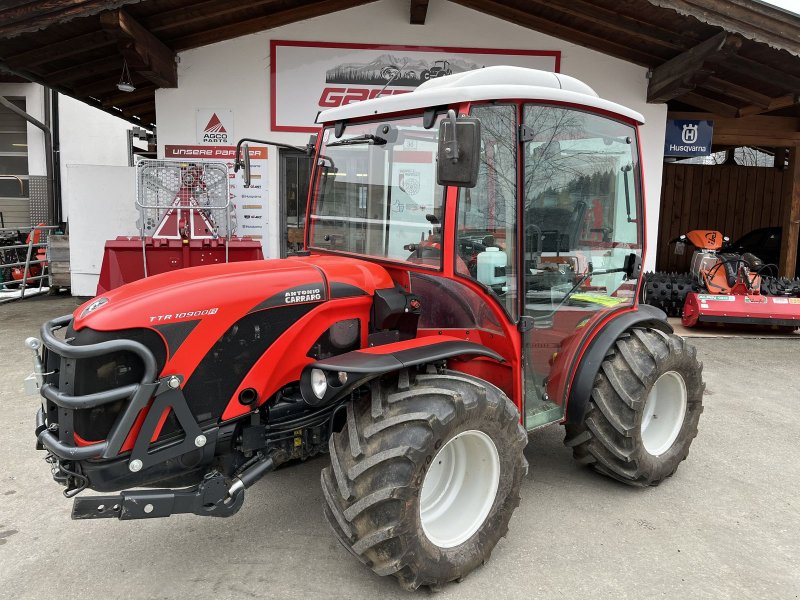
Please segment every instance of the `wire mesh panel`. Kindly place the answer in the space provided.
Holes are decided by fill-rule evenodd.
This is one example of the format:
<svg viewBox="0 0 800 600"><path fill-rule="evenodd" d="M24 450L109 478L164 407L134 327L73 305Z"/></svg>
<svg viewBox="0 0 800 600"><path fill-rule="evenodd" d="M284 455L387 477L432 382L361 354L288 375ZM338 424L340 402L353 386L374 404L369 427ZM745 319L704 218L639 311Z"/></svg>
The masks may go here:
<svg viewBox="0 0 800 600"><path fill-rule="evenodd" d="M235 232L235 222L229 196L229 181L227 165L223 162L190 162L170 160L142 160L137 165L136 189L137 193L137 207L140 213L138 225L143 237L178 238L182 237L203 238L231 237Z"/></svg>

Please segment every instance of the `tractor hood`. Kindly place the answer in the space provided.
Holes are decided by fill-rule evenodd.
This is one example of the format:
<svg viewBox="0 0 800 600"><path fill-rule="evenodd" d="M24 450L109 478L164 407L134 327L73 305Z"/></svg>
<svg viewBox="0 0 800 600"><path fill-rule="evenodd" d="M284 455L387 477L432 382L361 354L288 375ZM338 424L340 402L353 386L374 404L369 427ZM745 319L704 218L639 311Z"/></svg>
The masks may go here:
<svg viewBox="0 0 800 600"><path fill-rule="evenodd" d="M373 263L344 257L315 255L305 257L219 264L183 269L146 278L110 291L85 303L75 310L73 328L79 330L85 327L100 331L106 331L163 325L196 320L215 315L225 315L226 322L235 322L239 316L279 305L324 302L332 299L372 295L376 289L392 288L394 284L385 269Z"/></svg>

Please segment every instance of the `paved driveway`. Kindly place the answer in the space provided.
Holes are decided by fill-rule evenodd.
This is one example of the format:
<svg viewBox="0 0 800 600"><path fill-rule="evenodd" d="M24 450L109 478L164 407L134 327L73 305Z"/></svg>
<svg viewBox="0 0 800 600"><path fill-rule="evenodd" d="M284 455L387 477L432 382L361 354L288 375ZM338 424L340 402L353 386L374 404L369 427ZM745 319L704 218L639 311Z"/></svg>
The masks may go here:
<svg viewBox="0 0 800 600"><path fill-rule="evenodd" d="M655 489L633 490L577 466L562 443L562 428L553 425L532 435L526 454L532 468L522 490L522 502L512 521L510 535L497 546L491 560L460 584L448 586L437 599L562 598L788 599L800 596L800 419L800 340L696 339L707 381L706 408L690 456L674 477ZM70 503L51 479L41 452L34 451L33 428L36 400L22 396L21 379L30 371L30 360L21 343L45 319L69 312L78 302L69 298L46 298L0 306L0 555L0 598L173 598L197 600L209 598L411 598L390 579L380 579L354 560L330 535L322 515L319 473L327 459L321 458L271 474L248 493L244 508L230 520L177 516L162 520L123 522L108 520L77 522L69 520Z"/></svg>

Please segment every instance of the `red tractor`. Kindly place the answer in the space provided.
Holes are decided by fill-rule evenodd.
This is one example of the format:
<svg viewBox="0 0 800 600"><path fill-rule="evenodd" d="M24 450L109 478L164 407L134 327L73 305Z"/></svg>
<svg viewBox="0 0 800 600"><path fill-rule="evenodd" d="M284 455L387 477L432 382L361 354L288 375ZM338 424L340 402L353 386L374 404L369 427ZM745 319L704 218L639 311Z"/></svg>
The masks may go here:
<svg viewBox="0 0 800 600"><path fill-rule="evenodd" d="M528 467L523 451L531 430L561 422L576 460L633 487L655 486L674 473L697 433L704 387L695 348L673 333L662 312L636 301L645 242L638 113L599 98L590 87L568 76L513 67L492 67L421 85L415 92L343 106L320 114L304 251L286 259L210 265L161 274L114 289L43 325L40 337L27 340L35 352L34 386L44 399L35 423L38 442L69 497L89 489L105 494L75 497L72 518L144 519L180 513L227 517L239 511L249 486L280 465L326 453L331 461L321 472L325 514L340 543L378 575L394 575L404 588L435 587L460 579L485 561L506 532ZM247 150L238 163L249 173Z"/></svg>

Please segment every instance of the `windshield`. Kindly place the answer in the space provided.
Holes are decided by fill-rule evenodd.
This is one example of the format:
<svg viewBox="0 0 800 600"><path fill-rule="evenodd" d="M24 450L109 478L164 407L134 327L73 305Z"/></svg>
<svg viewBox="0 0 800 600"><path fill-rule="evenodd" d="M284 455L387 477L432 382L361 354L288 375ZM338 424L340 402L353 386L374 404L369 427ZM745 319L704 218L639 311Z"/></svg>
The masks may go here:
<svg viewBox="0 0 800 600"><path fill-rule="evenodd" d="M436 155L438 139L438 119L430 129L424 128L422 116L362 124L349 125L341 137L337 138L332 127L325 129L317 167L317 183L311 209L309 246L316 248L409 262L437 268L441 265L441 224L443 220L443 188L436 183Z"/></svg>

